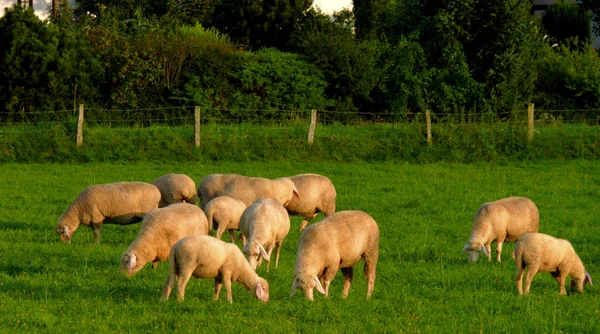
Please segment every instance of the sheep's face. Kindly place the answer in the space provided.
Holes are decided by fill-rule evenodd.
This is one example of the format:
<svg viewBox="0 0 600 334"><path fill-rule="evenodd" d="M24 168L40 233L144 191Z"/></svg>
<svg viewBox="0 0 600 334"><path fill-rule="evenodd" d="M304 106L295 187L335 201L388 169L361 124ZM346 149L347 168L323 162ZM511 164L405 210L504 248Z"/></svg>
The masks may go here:
<svg viewBox="0 0 600 334"><path fill-rule="evenodd" d="M62 242L66 242L70 243L71 239L72 231L70 231L68 226L57 226L56 228L56 232L60 237Z"/></svg>
<svg viewBox="0 0 600 334"><path fill-rule="evenodd" d="M121 261L120 270L123 274L128 276L130 277L138 270L135 270L137 266L137 258L134 254L124 253L121 258Z"/></svg>
<svg viewBox="0 0 600 334"><path fill-rule="evenodd" d="M255 296L263 302L268 302L269 298L269 286L268 282L264 279L260 277L259 281L255 287Z"/></svg>
<svg viewBox="0 0 600 334"><path fill-rule="evenodd" d="M322 294L326 294L324 289L318 278L314 275L301 274L296 276L294 280L292 290L290 295L292 297L298 287L304 291L305 297L309 300L313 301L313 292L315 288Z"/></svg>
<svg viewBox="0 0 600 334"><path fill-rule="evenodd" d="M487 248L483 245L479 243L473 243L469 242L463 247L463 252L467 251L468 255L468 263L473 263L477 261L481 252L483 252L486 256L488 255Z"/></svg>
<svg viewBox="0 0 600 334"><path fill-rule="evenodd" d="M248 242L242 251L245 255L252 269L256 270L257 266L261 263L262 258L269 262L269 257L263 246L257 243L253 242Z"/></svg>

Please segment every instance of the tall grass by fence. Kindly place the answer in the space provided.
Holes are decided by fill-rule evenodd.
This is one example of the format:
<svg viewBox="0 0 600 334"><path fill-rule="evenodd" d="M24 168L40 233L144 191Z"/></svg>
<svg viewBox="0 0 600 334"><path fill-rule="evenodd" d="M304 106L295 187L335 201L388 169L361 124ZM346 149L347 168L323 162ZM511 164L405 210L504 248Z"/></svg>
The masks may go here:
<svg viewBox="0 0 600 334"><path fill-rule="evenodd" d="M230 110L220 113L195 107L159 109L105 110L80 107L78 111L67 110L33 113L25 115L1 114L4 125L0 126L0 161L40 161L172 160L225 159L237 160L260 159L322 160L399 160L415 162L444 161L459 161L463 162L545 158L598 158L599 130L600 117L574 120L564 120L564 110L535 110L531 104L529 108L505 114L447 114L421 113L396 115L373 113L348 116L334 111L298 110L289 111L277 110ZM277 116L265 119L265 113ZM404 121L385 121L391 118Z"/></svg>

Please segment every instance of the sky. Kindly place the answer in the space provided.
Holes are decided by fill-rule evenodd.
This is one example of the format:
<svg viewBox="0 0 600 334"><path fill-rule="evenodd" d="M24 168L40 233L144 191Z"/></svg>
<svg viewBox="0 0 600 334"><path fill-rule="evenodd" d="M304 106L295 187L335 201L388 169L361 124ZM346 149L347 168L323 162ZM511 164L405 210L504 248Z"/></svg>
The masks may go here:
<svg viewBox="0 0 600 334"><path fill-rule="evenodd" d="M338 11L343 9L345 8L350 9L352 6L352 0L314 0L313 5L313 6L318 7L324 12L328 14L332 14L334 11Z"/></svg>

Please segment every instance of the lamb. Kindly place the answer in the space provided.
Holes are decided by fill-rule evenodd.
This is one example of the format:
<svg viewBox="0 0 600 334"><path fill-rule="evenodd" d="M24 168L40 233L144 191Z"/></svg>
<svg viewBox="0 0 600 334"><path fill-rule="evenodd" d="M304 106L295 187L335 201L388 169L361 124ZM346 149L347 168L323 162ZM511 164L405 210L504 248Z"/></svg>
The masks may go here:
<svg viewBox="0 0 600 334"><path fill-rule="evenodd" d="M175 174L171 173L159 177L152 181L152 184L158 188L161 194L161 200L158 207L164 207L170 204L182 202L185 202L196 205L197 201L197 195L195 182L188 176L184 174Z"/></svg>
<svg viewBox="0 0 600 334"><path fill-rule="evenodd" d="M492 202L485 203L475 212L473 227L468 241L463 248L463 252L468 251L468 262L476 262L481 251L488 257L488 261L491 261L491 243L496 241L497 262L501 262L501 254L503 243L508 242L515 241L524 234L530 232L538 232L539 220L539 214L538 209L534 203L530 199L523 197L509 197Z"/></svg>
<svg viewBox="0 0 600 334"><path fill-rule="evenodd" d="M375 220L363 211L350 210L335 213L328 216L319 222L308 226L302 233L299 240L294 275L295 276L290 296L293 296L297 288L303 289L306 298L313 301L313 289L315 288L327 297L330 283L340 267L345 279L342 297L347 298L353 277L353 266L364 258L364 273L367 280L367 300L371 297L374 286L379 248L379 230Z"/></svg>
<svg viewBox="0 0 600 334"><path fill-rule="evenodd" d="M298 197L298 192L292 180L286 177L271 180L271 179L256 177L248 177L235 174L211 174L202 179L198 188L198 192L201 202L201 206L204 210L208 202L216 197L225 195L242 201L247 207L260 198L275 198L283 205L287 204L294 196Z"/></svg>
<svg viewBox="0 0 600 334"><path fill-rule="evenodd" d="M242 201L226 196L220 196L213 199L207 203L205 210L208 220L209 229L211 230L214 228L216 232L216 238L220 240L224 231L228 230L231 238L231 242L235 243L235 234L234 230L239 230L239 224L240 218L247 206Z"/></svg>
<svg viewBox="0 0 600 334"><path fill-rule="evenodd" d="M242 238L244 246L242 252L245 254L252 269L256 269L258 264L265 258L267 271L269 270L270 258L273 248L276 248L275 267L277 267L282 243L290 229L290 219L285 207L276 200L272 198L261 198L256 201L245 210L240 218L239 227L242 234Z"/></svg>
<svg viewBox="0 0 600 334"><path fill-rule="evenodd" d="M70 242L73 234L81 224L92 227L96 244L100 242L100 230L103 223L110 224L130 224L140 222L146 213L157 207L161 198L160 191L152 184L141 182L119 182L115 183L92 185L83 190L59 219L55 230L63 242Z"/></svg>
<svg viewBox="0 0 600 334"><path fill-rule="evenodd" d="M519 295L523 295L522 279L525 267L529 267L525 282L525 295L529 294L531 282L537 272L549 272L558 282L561 296L567 294L564 284L567 276L571 276L571 291L576 287L578 292L582 292L585 284L588 283L592 286L592 279L588 272L584 269L582 262L576 253L569 241L541 233L527 233L517 240L515 250L516 273L515 278Z"/></svg>
<svg viewBox="0 0 600 334"><path fill-rule="evenodd" d="M169 275L165 283L161 299L166 302L174 285L178 283L177 290L179 302L184 300L185 288L191 276L198 278L215 278L215 286L213 300L217 301L223 282L226 289L228 302L232 304L232 297L231 282L239 282L248 290L252 291L257 298L265 303L269 301L269 286L267 281L256 274L238 247L234 244L224 242L211 236L199 235L194 235L183 238L171 248L169 259Z"/></svg>
<svg viewBox="0 0 600 334"><path fill-rule="evenodd" d="M143 268L147 262L151 261L154 269L157 268L159 261L164 261L168 260L170 250L173 244L184 237L195 234L208 234L208 222L205 214L196 204L182 203L176 203L163 208L158 208L154 209L145 215L140 229L136 238L122 255L120 269L123 274L130 276Z"/></svg>
<svg viewBox="0 0 600 334"><path fill-rule="evenodd" d="M301 232L320 211L326 216L335 212L336 202L336 191L334 186L330 179L324 176L316 174L300 174L289 178L293 181L298 191L299 198L294 198L286 205L289 215L294 215L304 217L304 219L299 227Z"/></svg>

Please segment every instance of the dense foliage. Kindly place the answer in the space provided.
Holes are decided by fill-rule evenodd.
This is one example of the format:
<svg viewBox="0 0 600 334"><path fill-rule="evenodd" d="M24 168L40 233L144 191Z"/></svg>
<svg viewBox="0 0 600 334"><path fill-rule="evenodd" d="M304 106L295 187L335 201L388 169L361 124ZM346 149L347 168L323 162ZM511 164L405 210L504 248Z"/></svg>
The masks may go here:
<svg viewBox="0 0 600 334"><path fill-rule="evenodd" d="M233 116L239 120L289 119L289 110L327 109L341 112L329 115L330 120L364 119L389 121L408 120L427 109L432 111L438 120L458 115L462 120L483 114L505 118L532 102L547 109L576 108L592 109L599 107L596 67L600 68L600 61L590 46L591 40L583 37L589 17L580 7L563 4L552 6L542 21L531 14L531 2L518 0L464 1L355 0L353 11L342 11L330 16L311 8L312 0L267 1L229 0L136 1L126 0L80 1L76 10L61 5L58 16L42 22L32 12L15 5L0 20L0 105L5 119L24 118L29 112L72 108L80 103L105 110L99 119L148 119L161 116L143 109L199 105L216 117ZM576 48L551 47L556 41L571 40L567 36L579 36ZM562 117L593 119L597 111L567 112ZM578 24L557 24L574 19Z"/></svg>

